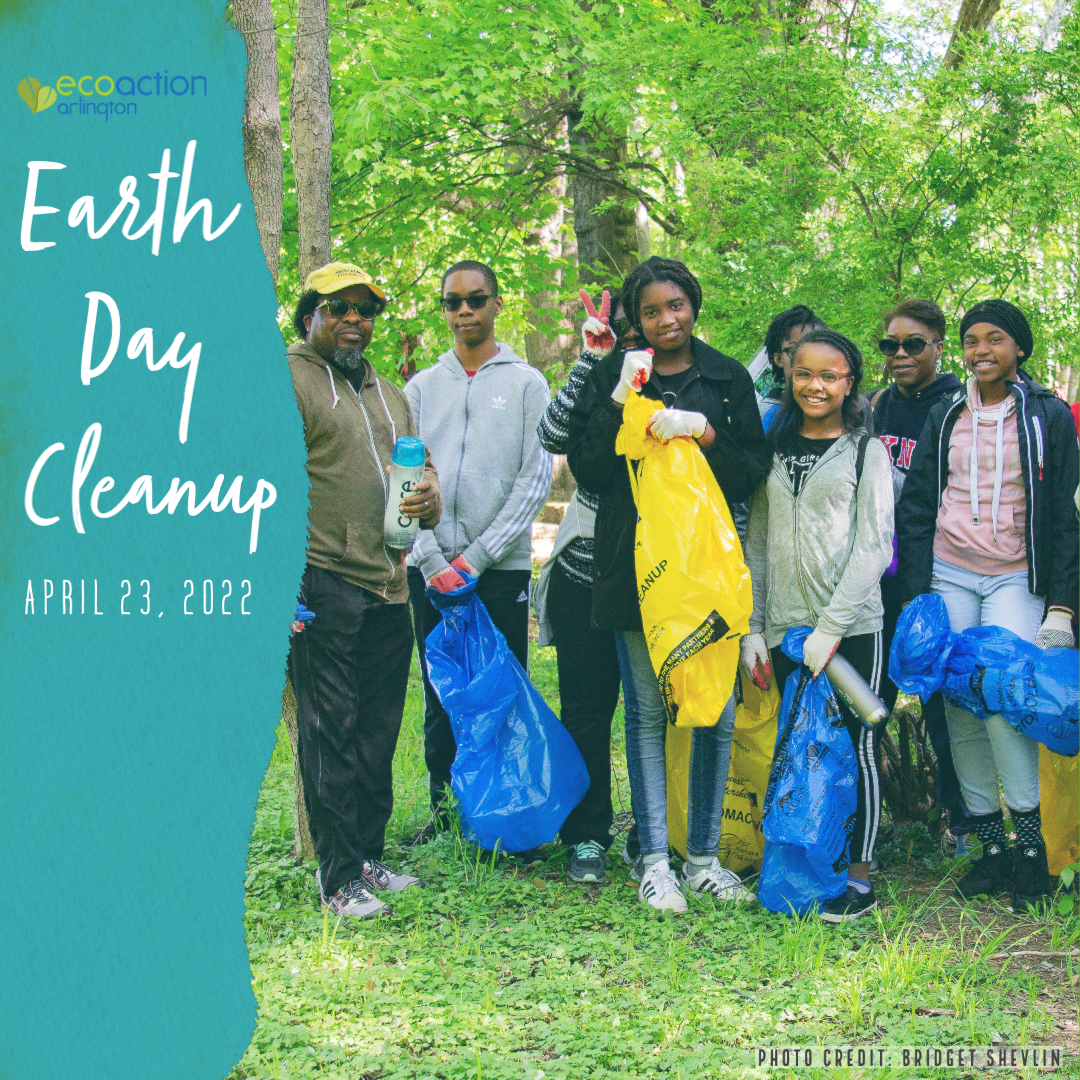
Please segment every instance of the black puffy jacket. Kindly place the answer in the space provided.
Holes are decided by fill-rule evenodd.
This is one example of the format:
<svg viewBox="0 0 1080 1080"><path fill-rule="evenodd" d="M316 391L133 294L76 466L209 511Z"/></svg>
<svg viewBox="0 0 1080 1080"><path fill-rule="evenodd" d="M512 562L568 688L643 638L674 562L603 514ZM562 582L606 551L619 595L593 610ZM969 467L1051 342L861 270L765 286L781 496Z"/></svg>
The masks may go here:
<svg viewBox="0 0 1080 1080"><path fill-rule="evenodd" d="M1015 399L1020 460L1026 497L1025 539L1027 552L1029 592L1046 598L1050 606L1062 606L1077 612L1080 587L1080 531L1074 499L1080 477L1080 453L1074 421L1067 405L1020 370L1016 381L1008 383ZM948 480L948 452L952 432L964 406L967 390L965 386L933 407L918 440L896 512L899 559L897 579L904 602L931 589L934 540L941 499Z"/></svg>
<svg viewBox="0 0 1080 1080"><path fill-rule="evenodd" d="M597 363L570 414L566 459L578 483L599 496L593 545L592 625L600 629L629 631L642 630L634 561L634 541L637 518L625 456L615 454L615 440L622 423L623 410L609 398L621 371L623 354L620 350ZM749 497L767 473L773 453L765 438L751 378L743 365L696 338L691 339L695 374L678 393L673 407L703 413L717 434L713 443L703 454L729 504ZM641 392L650 399L663 400L657 385L650 379Z"/></svg>

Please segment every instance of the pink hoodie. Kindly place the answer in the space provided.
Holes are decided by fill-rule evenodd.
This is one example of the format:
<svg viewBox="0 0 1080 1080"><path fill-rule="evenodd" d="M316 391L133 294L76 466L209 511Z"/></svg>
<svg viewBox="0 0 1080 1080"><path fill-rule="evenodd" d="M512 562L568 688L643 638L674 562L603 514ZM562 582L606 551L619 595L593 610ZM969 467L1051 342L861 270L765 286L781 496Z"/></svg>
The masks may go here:
<svg viewBox="0 0 1080 1080"><path fill-rule="evenodd" d="M1026 496L1020 464L1015 401L1011 394L1000 405L983 408L975 377L968 380L966 405L953 429L948 450L949 474L938 515L933 555L946 562L980 575L999 575L1028 569L1025 539Z"/></svg>

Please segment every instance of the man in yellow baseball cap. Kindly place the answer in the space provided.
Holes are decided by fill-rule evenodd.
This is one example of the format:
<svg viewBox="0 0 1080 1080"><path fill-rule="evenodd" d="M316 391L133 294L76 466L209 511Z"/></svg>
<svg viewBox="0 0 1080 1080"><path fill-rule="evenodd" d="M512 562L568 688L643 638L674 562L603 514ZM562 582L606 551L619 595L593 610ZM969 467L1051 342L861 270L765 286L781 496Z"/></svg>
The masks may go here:
<svg viewBox="0 0 1080 1080"><path fill-rule="evenodd" d="M325 296L354 285L366 286L379 300L386 300L385 292L378 286L367 272L353 264L334 261L327 264L311 272L306 279L304 287L305 291L313 291Z"/></svg>
<svg viewBox="0 0 1080 1080"><path fill-rule="evenodd" d="M320 863L317 878L323 905L336 915L367 919L390 911L379 893L394 893L419 883L415 876L398 872L382 862L386 826L393 810L393 760L402 718L413 646L404 552L384 546L383 519L389 492L386 474L397 438L417 434L410 407L401 389L379 376L364 354L386 302L385 292L358 266L335 261L308 274L293 320L299 340L287 349L297 402L304 420L310 490L308 549L299 600L310 615L294 624L288 667L297 702L298 756L313 839ZM441 517L438 477L429 457L424 477L399 505L400 512L430 529Z"/></svg>

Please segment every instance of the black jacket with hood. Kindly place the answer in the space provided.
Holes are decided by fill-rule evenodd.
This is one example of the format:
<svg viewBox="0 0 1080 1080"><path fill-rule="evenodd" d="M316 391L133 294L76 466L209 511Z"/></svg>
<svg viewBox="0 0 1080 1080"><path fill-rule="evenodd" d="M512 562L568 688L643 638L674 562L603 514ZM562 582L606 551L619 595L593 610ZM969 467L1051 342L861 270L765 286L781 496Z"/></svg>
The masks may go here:
<svg viewBox="0 0 1080 1080"><path fill-rule="evenodd" d="M592 617L594 628L623 631L642 631L634 558L634 544L637 516L625 457L615 453L615 440L622 423L623 410L609 397L619 380L624 354L619 350L597 363L570 413L566 460L578 483L599 496L593 547L594 573ZM703 453L729 505L749 497L768 472L773 452L764 435L751 376L739 362L721 353L694 336L691 344L695 373L678 393L673 408L703 413L716 433L714 443ZM641 392L649 399L663 401L657 382L651 378Z"/></svg>
<svg viewBox="0 0 1080 1080"><path fill-rule="evenodd" d="M1026 497L1025 539L1028 564L1028 590L1034 595L1046 598L1050 606L1061 606L1077 612L1080 587L1080 534L1074 500L1080 474L1080 449L1072 414L1067 405L1020 370L1015 381L1008 384L1015 399L1020 462ZM896 513L899 553L898 579L904 601L931 590L934 540L942 495L948 481L948 453L952 431L965 405L968 391L963 387L933 407L918 441Z"/></svg>

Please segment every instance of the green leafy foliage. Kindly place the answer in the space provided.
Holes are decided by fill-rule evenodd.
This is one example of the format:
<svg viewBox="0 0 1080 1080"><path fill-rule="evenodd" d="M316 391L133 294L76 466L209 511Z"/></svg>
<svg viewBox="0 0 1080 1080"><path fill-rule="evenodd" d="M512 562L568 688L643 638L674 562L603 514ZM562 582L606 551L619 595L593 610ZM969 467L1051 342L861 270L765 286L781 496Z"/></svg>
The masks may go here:
<svg viewBox="0 0 1080 1080"><path fill-rule="evenodd" d="M427 780L423 764L421 691L414 671L395 766L395 807L387 859L420 875L426 887L394 895L392 917L359 925L330 918L317 908L312 865L291 858L291 765L284 733L264 783L249 854L246 930L259 1016L252 1043L231 1079L304 1077L439 1080L669 1078L755 1076L745 1052L754 1045L881 1044L899 1045L1061 1043L1060 1024L1075 1016L1074 960L1059 957L1075 951L1080 925L1076 912L1017 919L999 904L957 905L950 878L965 868L937 857L923 825L909 825L883 852L887 864L874 879L882 902L875 916L841 927L693 898L686 917L658 920L642 907L619 857L621 835L608 855L608 882L600 887L573 886L566 880L567 852L553 845L546 861L529 865L483 854L453 833L415 850L394 843L425 821ZM533 645L530 668L538 688L558 708L555 657ZM619 710L613 729L616 810L629 809ZM1000 959L1012 950L1033 950L1052 958L1047 968L1039 958Z"/></svg>

